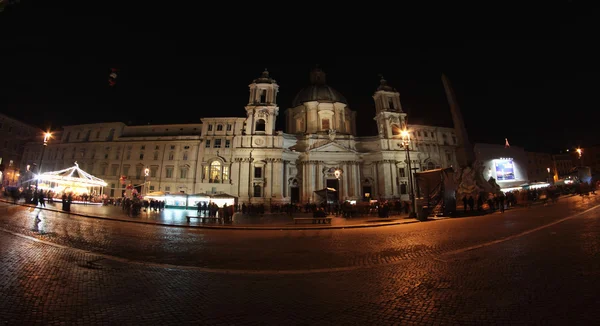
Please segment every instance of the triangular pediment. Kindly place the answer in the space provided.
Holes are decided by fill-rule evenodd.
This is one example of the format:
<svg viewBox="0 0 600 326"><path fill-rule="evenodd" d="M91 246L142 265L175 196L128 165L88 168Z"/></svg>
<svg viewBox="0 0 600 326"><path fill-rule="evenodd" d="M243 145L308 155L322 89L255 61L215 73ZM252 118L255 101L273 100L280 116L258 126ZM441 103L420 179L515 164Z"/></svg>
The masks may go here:
<svg viewBox="0 0 600 326"><path fill-rule="evenodd" d="M314 144L318 146L316 146L308 150L308 152L337 152L352 153L356 153L356 151L345 147L342 145L334 141L330 141L322 144Z"/></svg>

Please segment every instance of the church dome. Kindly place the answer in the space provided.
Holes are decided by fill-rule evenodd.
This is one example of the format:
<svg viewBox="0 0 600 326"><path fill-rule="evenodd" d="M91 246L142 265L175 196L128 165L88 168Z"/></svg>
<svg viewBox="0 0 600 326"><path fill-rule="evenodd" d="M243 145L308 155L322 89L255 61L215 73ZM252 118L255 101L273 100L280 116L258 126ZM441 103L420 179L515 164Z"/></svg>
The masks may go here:
<svg viewBox="0 0 600 326"><path fill-rule="evenodd" d="M340 102L348 105L346 98L340 93L326 84L325 73L319 68L315 68L311 73L311 84L300 91L295 97L293 101L293 108L307 102L314 101L331 103L336 102Z"/></svg>

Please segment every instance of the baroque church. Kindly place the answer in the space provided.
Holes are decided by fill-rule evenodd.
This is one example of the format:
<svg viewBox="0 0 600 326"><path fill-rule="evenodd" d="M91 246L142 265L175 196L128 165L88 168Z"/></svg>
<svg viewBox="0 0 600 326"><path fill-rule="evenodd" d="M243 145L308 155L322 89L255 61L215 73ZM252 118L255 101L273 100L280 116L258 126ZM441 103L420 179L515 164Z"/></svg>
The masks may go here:
<svg viewBox="0 0 600 326"><path fill-rule="evenodd" d="M117 122L65 126L49 143L41 159L41 142L29 143L25 148L21 171L29 171L31 164L42 161L44 172L70 167L76 161L80 168L104 180L109 184L103 192L110 197L121 197L127 182L143 193L159 191L169 193L205 194L224 193L238 197L239 203L296 203L319 202L324 200L314 192L327 188L339 200L397 199L409 201L410 185L406 151L402 144L400 133L406 122L406 114L402 108L400 93L382 78L373 95L375 106L373 118L379 133L373 136L358 136L356 130L357 116L344 96L327 84L326 75L321 68L311 70L308 86L298 92L289 108L284 111L285 131L276 131L276 122L280 109L277 100L279 86L266 70L249 85L249 96L245 117L202 118L200 123L191 124L130 126ZM414 172L456 166L456 153L457 141L452 128L409 124L411 166ZM31 177L25 172L23 178Z"/></svg>

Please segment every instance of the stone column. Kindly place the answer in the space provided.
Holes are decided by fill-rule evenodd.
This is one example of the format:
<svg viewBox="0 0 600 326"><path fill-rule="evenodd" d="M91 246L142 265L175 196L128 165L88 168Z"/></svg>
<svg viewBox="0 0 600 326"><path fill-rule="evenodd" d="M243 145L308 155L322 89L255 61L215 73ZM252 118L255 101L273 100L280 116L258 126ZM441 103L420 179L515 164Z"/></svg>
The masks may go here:
<svg viewBox="0 0 600 326"><path fill-rule="evenodd" d="M310 197L308 195L308 187L309 179L307 171L308 169L308 165L306 161L302 161L304 162L301 162L300 167L302 170L302 189L301 200L304 204L305 203L309 202Z"/></svg>
<svg viewBox="0 0 600 326"><path fill-rule="evenodd" d="M282 170L281 172L282 176L282 181L281 185L282 189L281 190L282 198L287 198L288 196L288 190L287 165L287 161L283 160L281 162Z"/></svg>
<svg viewBox="0 0 600 326"><path fill-rule="evenodd" d="M324 165L324 161L317 161L316 174L317 182L315 186L315 190L323 189L323 172L322 172Z"/></svg>
<svg viewBox="0 0 600 326"><path fill-rule="evenodd" d="M248 165L248 197L249 199L252 198L253 194L253 187L252 182L253 176L252 165L253 159L250 153L250 157L247 159Z"/></svg>
<svg viewBox="0 0 600 326"><path fill-rule="evenodd" d="M271 159L270 162L270 172L271 170L270 179L270 191L269 195L271 199L272 198L274 193L273 194L275 180L274 179L274 163L275 159Z"/></svg>
<svg viewBox="0 0 600 326"><path fill-rule="evenodd" d="M234 158L235 161L237 169L237 194L238 198L241 197L241 173L242 175L241 166L241 158Z"/></svg>
<svg viewBox="0 0 600 326"><path fill-rule="evenodd" d="M311 190L311 195L314 190L318 189L319 180L318 167L318 161L311 161L311 171L313 171L313 175L311 179L312 180L314 180L312 184L313 184L313 188Z"/></svg>
<svg viewBox="0 0 600 326"><path fill-rule="evenodd" d="M343 196L346 197L350 197L349 194L349 185L352 181L351 175L349 167L349 163L350 162L347 161L343 162L343 184L341 188L343 189Z"/></svg>
<svg viewBox="0 0 600 326"><path fill-rule="evenodd" d="M270 189L271 189L270 185L272 181L271 177L271 171L272 167L270 164L271 158L264 158L265 162L263 174L263 178L265 181L263 184L263 188L262 197L265 198L269 198L270 196Z"/></svg>
<svg viewBox="0 0 600 326"><path fill-rule="evenodd" d="M375 198L379 199L378 197L380 192L379 189L379 183L380 185L379 178L379 171L378 166L379 168L379 163L380 162L376 161L374 163L373 161L374 174L375 178L374 179L373 192L371 195L371 199Z"/></svg>
<svg viewBox="0 0 600 326"><path fill-rule="evenodd" d="M400 196L400 187L398 182L399 180L396 166L397 162L392 160L390 162L391 179L393 184L393 196L398 197Z"/></svg>
<svg viewBox="0 0 600 326"><path fill-rule="evenodd" d="M361 177L360 172L360 166L358 162L353 162L354 164L354 169L356 174L354 179L355 187L355 192L354 194L356 197L360 197L361 188L360 185L360 181Z"/></svg>
<svg viewBox="0 0 600 326"><path fill-rule="evenodd" d="M273 133L273 123L275 123L274 119L275 119L274 115L271 114L271 112L268 112L266 117L266 121L265 132L267 135L272 135ZM272 146L273 145L269 146L272 147Z"/></svg>

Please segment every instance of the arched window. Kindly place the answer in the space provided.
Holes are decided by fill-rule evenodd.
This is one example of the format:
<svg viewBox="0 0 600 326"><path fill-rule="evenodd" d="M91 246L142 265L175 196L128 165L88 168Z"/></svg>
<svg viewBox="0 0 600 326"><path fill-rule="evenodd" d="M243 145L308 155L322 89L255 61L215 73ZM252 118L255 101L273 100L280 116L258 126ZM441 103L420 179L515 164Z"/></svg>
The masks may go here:
<svg viewBox="0 0 600 326"><path fill-rule="evenodd" d="M205 166L204 171L205 178L208 177L210 183L225 183L229 181L229 166L227 166L219 160L213 160L210 164Z"/></svg>
<svg viewBox="0 0 600 326"><path fill-rule="evenodd" d="M266 123L264 119L258 119L256 123L255 131L263 131L263 133L266 129Z"/></svg>
<svg viewBox="0 0 600 326"><path fill-rule="evenodd" d="M400 126L396 124L392 124L391 127L392 131L392 135L396 136L397 135L401 135L401 130Z"/></svg>
<svg viewBox="0 0 600 326"><path fill-rule="evenodd" d="M221 183L221 178L222 166L220 162L218 161L213 161L210 165L209 182L212 183Z"/></svg>
<svg viewBox="0 0 600 326"><path fill-rule="evenodd" d="M217 127L217 131L222 131L223 129L223 125L222 124L218 124Z"/></svg>

